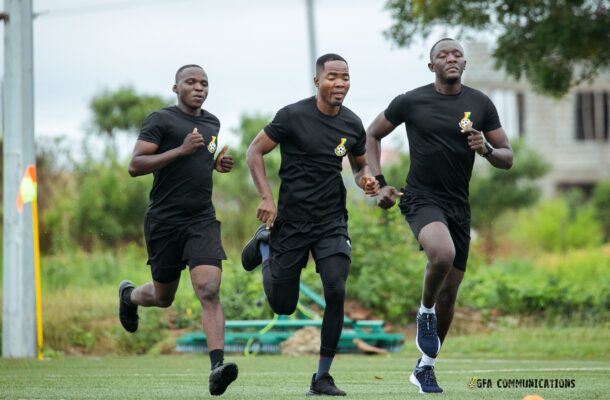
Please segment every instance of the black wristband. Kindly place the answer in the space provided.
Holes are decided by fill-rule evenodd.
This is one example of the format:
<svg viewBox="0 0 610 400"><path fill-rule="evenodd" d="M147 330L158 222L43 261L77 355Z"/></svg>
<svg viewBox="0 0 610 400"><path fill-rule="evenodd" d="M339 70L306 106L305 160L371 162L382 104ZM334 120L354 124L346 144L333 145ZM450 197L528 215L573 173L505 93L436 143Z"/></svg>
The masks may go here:
<svg viewBox="0 0 610 400"><path fill-rule="evenodd" d="M484 144L486 148L486 153L480 155L484 158L486 158L489 156L493 153L494 149L488 142L485 142Z"/></svg>
<svg viewBox="0 0 610 400"><path fill-rule="evenodd" d="M376 175L375 178L378 182L379 184L379 188L382 188L388 185L383 174L378 174L380 175Z"/></svg>

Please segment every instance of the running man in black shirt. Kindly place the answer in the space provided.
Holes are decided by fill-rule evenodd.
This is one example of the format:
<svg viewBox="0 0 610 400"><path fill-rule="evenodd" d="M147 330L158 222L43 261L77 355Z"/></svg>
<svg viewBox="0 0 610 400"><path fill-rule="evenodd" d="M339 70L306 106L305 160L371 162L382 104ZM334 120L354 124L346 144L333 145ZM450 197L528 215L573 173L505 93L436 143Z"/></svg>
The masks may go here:
<svg viewBox="0 0 610 400"><path fill-rule="evenodd" d="M188 264L194 290L202 306L202 322L206 337L212 368L209 378L209 390L212 395L221 395L237 377L238 369L234 363L224 364L224 316L219 297L222 260L226 259L220 237L220 222L216 220L214 208L212 204L212 172L229 173L233 166L233 159L225 154L227 146L214 158L217 148L220 121L213 115L201 107L208 94L208 77L200 66L191 64L181 67L176 74L173 90L177 95L178 105L165 108L153 113L146 118L135 146L129 168L130 175L134 177L151 173L155 175L145 220L145 237L153 282L137 287L130 281L122 281L119 288L119 315L121 324L129 332L135 332L138 327L137 306L168 308L172 303L179 284L181 272Z"/></svg>
<svg viewBox="0 0 610 400"><path fill-rule="evenodd" d="M316 96L302 100L281 109L270 124L265 127L252 142L247 153L247 161L254 181L262 198L257 210L257 218L263 222L242 253L242 264L247 271L252 270L262 263L263 286L271 308L278 314L290 315L295 311L299 295L300 272L306 265L311 250L323 284L326 304L322 325L319 369L312 377L309 395L345 395L344 391L337 388L329 372L338 344L343 325L345 286L350 264L350 243L347 228L346 192L341 176L343 156L348 156L357 183L370 197L378 194L378 183L370 176L365 158L365 146L366 134L361 121L352 111L341 105L351 85L347 61L335 54L326 54L317 60L314 82L317 88ZM279 143L281 154L281 165L279 173L281 180L277 213L271 190L265 175L263 156L273 150Z"/></svg>
<svg viewBox="0 0 610 400"><path fill-rule="evenodd" d="M466 268L470 239L469 183L476 153L485 158L495 167L507 169L512 166L513 154L495 107L488 97L479 91L461 84L461 77L466 64L463 48L456 40L442 39L432 47L428 67L435 75L435 82L398 96L393 100L385 111L378 115L368 129L367 155L371 169L381 186L377 204L384 209L392 207L400 196L400 208L428 259L424 279L421 304L417 317L416 345L423 354L409 380L424 392L442 392L435 379L434 363L451 324L457 292ZM405 124L408 136L411 164L403 193L386 184L380 168L380 141L402 123Z"/></svg>

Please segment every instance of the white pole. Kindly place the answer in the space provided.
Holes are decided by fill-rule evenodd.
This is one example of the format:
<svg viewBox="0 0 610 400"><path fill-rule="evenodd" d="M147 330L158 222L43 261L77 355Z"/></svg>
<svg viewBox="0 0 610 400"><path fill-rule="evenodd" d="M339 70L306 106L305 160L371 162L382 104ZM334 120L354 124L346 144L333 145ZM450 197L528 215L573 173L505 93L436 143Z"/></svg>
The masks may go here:
<svg viewBox="0 0 610 400"><path fill-rule="evenodd" d="M28 204L20 214L15 206L21 180L27 165L35 163L34 140L33 74L33 27L32 0L5 0L5 14L9 17L3 19L5 34L5 73L3 81L3 136L4 173L3 224L3 302L2 357L37 357L36 340L35 281L34 266L32 222L32 209Z"/></svg>
<svg viewBox="0 0 610 400"><path fill-rule="evenodd" d="M313 78L316 74L315 67L315 63L318 57L317 53L316 36L315 26L314 5L314 0L306 0L307 16L308 37L309 41L310 65L310 75L308 78L312 92L312 94L316 94L315 86L313 84Z"/></svg>

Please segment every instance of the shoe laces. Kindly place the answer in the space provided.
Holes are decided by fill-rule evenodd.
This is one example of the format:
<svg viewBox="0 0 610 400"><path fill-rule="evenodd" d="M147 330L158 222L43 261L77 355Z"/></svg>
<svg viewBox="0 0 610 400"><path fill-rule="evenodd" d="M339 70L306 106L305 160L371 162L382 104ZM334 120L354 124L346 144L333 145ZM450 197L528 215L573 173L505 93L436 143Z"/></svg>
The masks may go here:
<svg viewBox="0 0 610 400"><path fill-rule="evenodd" d="M434 316L431 314L421 314L419 321L419 325L423 332L424 337L425 336L436 336L436 320L432 318Z"/></svg>
<svg viewBox="0 0 610 400"><path fill-rule="evenodd" d="M427 386L438 386L435 375L433 366L423 366L424 384Z"/></svg>

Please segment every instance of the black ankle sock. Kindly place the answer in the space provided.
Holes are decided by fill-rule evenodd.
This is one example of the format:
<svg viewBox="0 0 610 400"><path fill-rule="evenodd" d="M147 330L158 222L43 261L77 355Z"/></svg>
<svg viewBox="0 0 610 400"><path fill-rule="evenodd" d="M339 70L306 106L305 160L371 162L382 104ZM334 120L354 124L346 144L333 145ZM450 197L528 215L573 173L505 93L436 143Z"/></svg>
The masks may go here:
<svg viewBox="0 0 610 400"><path fill-rule="evenodd" d="M223 364L224 356L224 350L220 349L216 349L209 352L209 355L211 363L211 369L214 369Z"/></svg>

